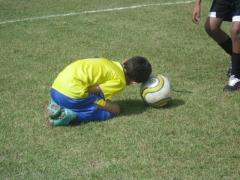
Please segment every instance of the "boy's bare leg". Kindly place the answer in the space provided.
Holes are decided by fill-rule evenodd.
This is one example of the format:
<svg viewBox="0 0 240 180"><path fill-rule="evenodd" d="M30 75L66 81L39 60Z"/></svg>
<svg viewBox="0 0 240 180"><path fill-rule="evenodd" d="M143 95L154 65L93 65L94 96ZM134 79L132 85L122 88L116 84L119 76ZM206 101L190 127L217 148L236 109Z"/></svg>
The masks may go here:
<svg viewBox="0 0 240 180"><path fill-rule="evenodd" d="M231 32L232 39L233 45L233 52L236 54L240 54L240 22L236 21L237 22L233 22Z"/></svg>
<svg viewBox="0 0 240 180"><path fill-rule="evenodd" d="M223 19L219 18L214 18L208 17L205 24L205 29L208 35L215 41L219 44L223 43L223 42L227 41L228 37L229 37L227 33L225 33L221 28L221 24L222 26Z"/></svg>
<svg viewBox="0 0 240 180"><path fill-rule="evenodd" d="M230 78L229 79L228 85L224 87L223 91L231 91L240 90L240 21L234 21L232 24L231 34L232 38L233 49L232 58L232 74Z"/></svg>
<svg viewBox="0 0 240 180"><path fill-rule="evenodd" d="M120 112L120 108L119 105L114 102L110 100L106 100L106 104L105 107L98 105L97 105L99 109L103 109L113 113L117 116L117 114L118 116Z"/></svg>

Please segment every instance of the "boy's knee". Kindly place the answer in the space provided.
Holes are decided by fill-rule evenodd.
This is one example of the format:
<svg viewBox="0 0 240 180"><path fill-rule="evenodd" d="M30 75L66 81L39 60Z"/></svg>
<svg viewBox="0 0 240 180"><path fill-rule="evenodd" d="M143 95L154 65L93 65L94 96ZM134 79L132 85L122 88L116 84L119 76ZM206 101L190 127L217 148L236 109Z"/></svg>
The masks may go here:
<svg viewBox="0 0 240 180"><path fill-rule="evenodd" d="M236 40L240 41L240 22L238 23L233 23L231 30L231 36L234 42L235 39Z"/></svg>
<svg viewBox="0 0 240 180"><path fill-rule="evenodd" d="M212 26L208 23L206 23L205 26L205 31L210 35L219 31L219 28L217 27Z"/></svg>
<svg viewBox="0 0 240 180"><path fill-rule="evenodd" d="M213 20L209 18L208 18L205 23L205 30L210 36L220 32L221 30L221 22L214 19L215 20Z"/></svg>
<svg viewBox="0 0 240 180"><path fill-rule="evenodd" d="M112 113L116 116L118 116L120 112L120 108L119 105L112 101L108 100L107 99L105 107L99 107L100 109L104 109Z"/></svg>
<svg viewBox="0 0 240 180"><path fill-rule="evenodd" d="M209 23L206 22L205 24L205 28L204 26L206 33L207 31L207 33L211 31L211 29Z"/></svg>

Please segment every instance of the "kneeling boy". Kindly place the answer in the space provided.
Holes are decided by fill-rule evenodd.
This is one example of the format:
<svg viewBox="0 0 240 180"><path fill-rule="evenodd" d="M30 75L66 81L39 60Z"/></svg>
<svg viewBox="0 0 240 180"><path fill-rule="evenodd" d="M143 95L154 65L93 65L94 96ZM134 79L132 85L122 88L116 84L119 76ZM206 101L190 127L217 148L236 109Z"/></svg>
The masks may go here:
<svg viewBox="0 0 240 180"><path fill-rule="evenodd" d="M70 123L79 123L100 120L105 120L119 115L120 111L120 107L114 102L109 99L126 88L126 86L137 83L141 83L147 81L152 71L151 65L146 58L140 56L136 56L122 62L122 63L104 58L96 57L78 60L69 65L61 72L59 74L55 80L50 91L51 96L51 100L47 107L48 119L48 125L58 126L63 125L67 125Z"/></svg>

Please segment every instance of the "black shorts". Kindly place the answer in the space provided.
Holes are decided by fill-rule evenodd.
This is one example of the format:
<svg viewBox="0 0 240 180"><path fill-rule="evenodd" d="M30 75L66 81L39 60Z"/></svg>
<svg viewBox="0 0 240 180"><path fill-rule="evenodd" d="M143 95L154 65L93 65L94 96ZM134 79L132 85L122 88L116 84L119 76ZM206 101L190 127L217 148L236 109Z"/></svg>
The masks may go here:
<svg viewBox="0 0 240 180"><path fill-rule="evenodd" d="M240 21L240 0L214 0L213 2L208 16L211 17L219 18L223 18L224 21L230 21L230 22L234 20L235 21Z"/></svg>

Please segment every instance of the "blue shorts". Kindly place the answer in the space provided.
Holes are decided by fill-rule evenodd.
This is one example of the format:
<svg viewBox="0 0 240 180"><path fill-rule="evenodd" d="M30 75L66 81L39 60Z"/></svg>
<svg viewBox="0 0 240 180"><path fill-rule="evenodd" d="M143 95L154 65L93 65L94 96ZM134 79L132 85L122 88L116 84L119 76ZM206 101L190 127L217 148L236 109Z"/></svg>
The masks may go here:
<svg viewBox="0 0 240 180"><path fill-rule="evenodd" d="M69 109L75 112L77 116L76 117L73 121L76 122L86 122L98 120L105 120L111 118L115 116L114 114L106 110L98 109L98 106L95 104L93 103L97 100L99 100L103 98L99 95L95 94L89 94L88 97L81 99L76 99L70 98L66 96L52 88L51 89L50 93L53 100L62 107L68 109Z"/></svg>

